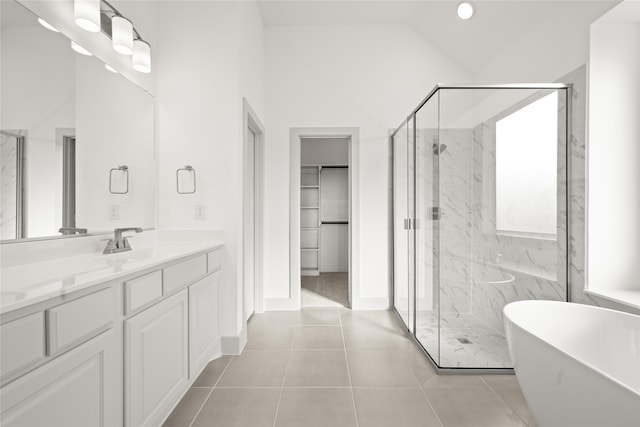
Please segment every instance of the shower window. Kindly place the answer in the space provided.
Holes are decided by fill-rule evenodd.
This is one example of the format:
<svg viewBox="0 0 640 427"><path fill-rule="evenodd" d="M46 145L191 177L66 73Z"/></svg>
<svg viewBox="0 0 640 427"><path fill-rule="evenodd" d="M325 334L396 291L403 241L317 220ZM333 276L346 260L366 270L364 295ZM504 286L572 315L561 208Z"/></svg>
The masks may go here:
<svg viewBox="0 0 640 427"><path fill-rule="evenodd" d="M524 106L495 123L496 141L496 232L503 234L555 238L557 223L557 157L558 135L558 93L554 92Z"/></svg>

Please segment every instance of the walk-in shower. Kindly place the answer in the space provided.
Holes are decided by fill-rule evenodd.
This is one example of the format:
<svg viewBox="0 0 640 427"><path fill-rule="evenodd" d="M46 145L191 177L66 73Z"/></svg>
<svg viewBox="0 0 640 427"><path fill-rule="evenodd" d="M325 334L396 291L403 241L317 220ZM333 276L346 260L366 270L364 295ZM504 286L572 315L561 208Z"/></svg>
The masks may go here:
<svg viewBox="0 0 640 427"><path fill-rule="evenodd" d="M410 331L438 368L463 370L512 368L503 328L502 309L509 302L528 299L567 300L567 136L569 131L570 85L543 84L539 85L438 85L392 135L393 159L393 239L394 265L393 306Z"/></svg>

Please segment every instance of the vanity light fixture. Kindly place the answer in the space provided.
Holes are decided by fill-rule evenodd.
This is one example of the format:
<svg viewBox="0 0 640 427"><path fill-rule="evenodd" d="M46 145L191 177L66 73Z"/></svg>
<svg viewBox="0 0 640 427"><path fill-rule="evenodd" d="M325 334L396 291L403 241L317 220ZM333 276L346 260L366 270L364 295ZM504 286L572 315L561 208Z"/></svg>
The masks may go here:
<svg viewBox="0 0 640 427"><path fill-rule="evenodd" d="M151 73L151 66L150 45L142 39L137 39L133 41L133 53L132 60L134 69L142 73Z"/></svg>
<svg viewBox="0 0 640 427"><path fill-rule="evenodd" d="M90 52L72 40L71 43L71 48L76 52L86 56L92 56L91 52Z"/></svg>
<svg viewBox="0 0 640 427"><path fill-rule="evenodd" d="M114 68L109 65L110 64L105 64L105 69L113 73L116 73L117 75L118 71Z"/></svg>
<svg viewBox="0 0 640 427"><path fill-rule="evenodd" d="M76 24L83 29L90 32L99 32L101 28L101 0L74 0L74 16Z"/></svg>
<svg viewBox="0 0 640 427"><path fill-rule="evenodd" d="M101 14L102 24L101 28L104 34L111 38L113 49L120 54L132 56L132 66L137 72L147 73L151 73L151 52L150 45L145 41L142 38L135 28L132 21L126 17L121 13L106 0L99 0L102 5Z"/></svg>
<svg viewBox="0 0 640 427"><path fill-rule="evenodd" d="M473 4L469 1L460 1L462 2L458 3L457 10L458 17L464 20L468 20L468 19L472 18L475 12L475 8Z"/></svg>
<svg viewBox="0 0 640 427"><path fill-rule="evenodd" d="M59 32L59 30L57 29L42 18L38 18L38 22L45 28L51 31L55 32Z"/></svg>
<svg viewBox="0 0 640 427"><path fill-rule="evenodd" d="M112 45L114 50L119 53L125 55L132 55L133 51L134 38L133 31L133 25L131 21L121 16L117 15L112 17L111 21L112 37Z"/></svg>

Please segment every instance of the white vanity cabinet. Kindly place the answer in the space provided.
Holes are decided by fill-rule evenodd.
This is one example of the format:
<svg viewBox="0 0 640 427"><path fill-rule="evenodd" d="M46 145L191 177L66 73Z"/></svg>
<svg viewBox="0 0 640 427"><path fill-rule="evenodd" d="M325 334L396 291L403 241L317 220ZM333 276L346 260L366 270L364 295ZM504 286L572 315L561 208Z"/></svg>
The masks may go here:
<svg viewBox="0 0 640 427"><path fill-rule="evenodd" d="M161 270L163 298L149 307L147 302L149 298L141 299L141 306L148 307L124 320L124 377L125 391L124 418L126 427L158 426L170 412L191 383L216 353L220 353L220 339L218 325L218 294L221 281L221 268L218 262L209 262L210 255L202 254L168 265ZM154 272L125 282L125 301L128 295L135 295L137 286L157 290L144 294L157 295L158 277ZM125 313L135 305L125 302ZM219 253L212 259L219 260Z"/></svg>
<svg viewBox="0 0 640 427"><path fill-rule="evenodd" d="M217 310L212 310L211 307L218 307L218 295L221 276L221 270L215 272L195 283L189 287L189 321L190 325L189 336L189 377L193 380L208 362L214 350L214 347L220 344L220 340L218 330L218 323Z"/></svg>
<svg viewBox="0 0 640 427"><path fill-rule="evenodd" d="M2 388L0 392L0 400L2 404L0 423L3 427L35 427L39 426L66 427L114 426L120 423L117 416L117 376L114 331L110 329L66 353L41 366Z"/></svg>
<svg viewBox="0 0 640 427"><path fill-rule="evenodd" d="M41 301L0 316L0 425L22 427L137 427L161 425L197 376L211 359L221 354L221 340L218 325L218 301L221 284L221 256L218 250L207 249L99 282L76 292Z"/></svg>
<svg viewBox="0 0 640 427"><path fill-rule="evenodd" d="M125 426L156 426L160 424L163 417L188 384L188 295L185 289L125 321Z"/></svg>

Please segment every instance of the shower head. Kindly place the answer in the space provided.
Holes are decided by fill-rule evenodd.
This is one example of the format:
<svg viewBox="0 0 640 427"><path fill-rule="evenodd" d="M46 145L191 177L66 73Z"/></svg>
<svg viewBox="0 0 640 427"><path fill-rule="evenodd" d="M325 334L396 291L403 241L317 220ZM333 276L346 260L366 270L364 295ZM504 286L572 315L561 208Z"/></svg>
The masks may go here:
<svg viewBox="0 0 640 427"><path fill-rule="evenodd" d="M439 145L434 143L432 149L433 147L433 150L434 154L438 155L446 151L447 145L445 144L441 144Z"/></svg>

